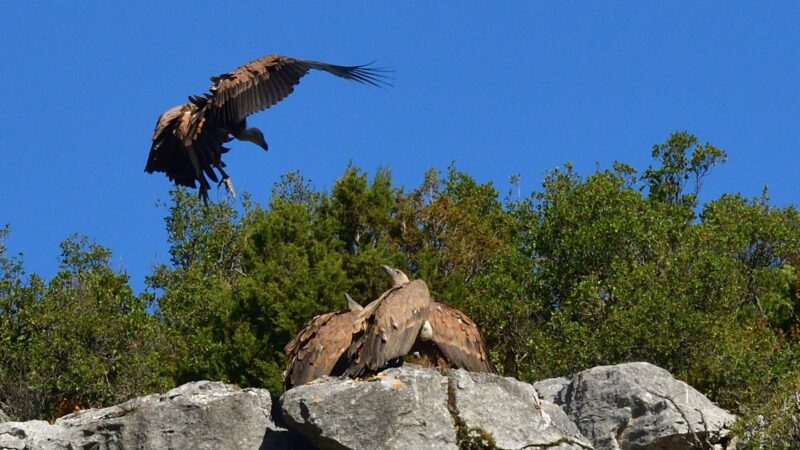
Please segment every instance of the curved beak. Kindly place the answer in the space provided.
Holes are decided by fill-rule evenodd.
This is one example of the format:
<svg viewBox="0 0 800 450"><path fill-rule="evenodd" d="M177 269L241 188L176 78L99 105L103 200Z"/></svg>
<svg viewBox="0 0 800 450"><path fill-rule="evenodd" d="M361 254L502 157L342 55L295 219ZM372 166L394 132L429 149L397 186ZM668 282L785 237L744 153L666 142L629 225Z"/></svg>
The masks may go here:
<svg viewBox="0 0 800 450"><path fill-rule="evenodd" d="M268 151L268 145L263 137L263 136L255 143L264 149L266 151Z"/></svg>

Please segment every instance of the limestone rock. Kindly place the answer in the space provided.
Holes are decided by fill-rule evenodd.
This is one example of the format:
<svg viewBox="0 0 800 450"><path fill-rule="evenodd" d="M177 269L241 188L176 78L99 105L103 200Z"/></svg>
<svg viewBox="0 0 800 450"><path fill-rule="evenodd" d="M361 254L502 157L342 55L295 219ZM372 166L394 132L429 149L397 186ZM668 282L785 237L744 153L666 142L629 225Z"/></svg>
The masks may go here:
<svg viewBox="0 0 800 450"><path fill-rule="evenodd" d="M685 383L674 378L665 370L647 363L630 363L613 366L596 367L576 374L562 390L553 395L554 388L559 382L548 380L536 384L543 391L547 391L597 449L672 449L676 450L711 447L724 439L728 432L728 426L736 419L733 415L715 405L703 395Z"/></svg>
<svg viewBox="0 0 800 450"><path fill-rule="evenodd" d="M25 450L83 449L88 450L146 449L251 449L255 450L314 449L448 449L467 448L584 450L591 449L657 449L722 448L728 428L735 417L712 404L707 398L666 371L644 362L592 368L570 377L543 380L532 385L498 375L452 370L446 374L412 365L391 369L366 379L322 378L286 392L280 400L280 410L275 408L266 389L243 389L222 383L204 382L189 383L163 394L145 396L108 408L81 411L64 417L52 424L42 421L0 423L0 449Z"/></svg>
<svg viewBox="0 0 800 450"><path fill-rule="evenodd" d="M52 450L69 448L70 442L69 438L60 434L58 428L49 424L45 421L29 421L27 422L10 422L0 423L0 449L7 450Z"/></svg>
<svg viewBox="0 0 800 450"><path fill-rule="evenodd" d="M289 427L303 434L322 449L457 449L454 423L447 408L448 379L433 370L410 366L387 370L375 376L364 380L356 380L325 377L306 385L289 390L281 398L283 416Z"/></svg>
<svg viewBox="0 0 800 450"><path fill-rule="evenodd" d="M580 450L592 448L558 407L550 403L541 404L532 385L496 375L453 370L446 377L435 370L407 365L399 368L390 369L366 380L324 378L286 392L281 400L283 415L289 427L303 434L322 449L403 449L414 448L437 449L455 449L468 444L500 449L551 448Z"/></svg>
<svg viewBox="0 0 800 450"><path fill-rule="evenodd" d="M135 449L285 449L294 448L291 436L271 421L271 401L268 391L260 389L244 389L218 382L195 382L178 387L164 394L155 394L138 398L110 408L85 410L62 417L52 425L44 421L10 422L0 424L0 448L42 450L73 448L100 450Z"/></svg>
<svg viewBox="0 0 800 450"><path fill-rule="evenodd" d="M533 385L540 399L554 403L562 403L559 398L559 395L563 390L571 381L571 377L561 377L557 378L551 378L535 382Z"/></svg>
<svg viewBox="0 0 800 450"><path fill-rule="evenodd" d="M450 371L451 387L451 403L455 416L460 422L462 433L466 432L471 440L488 447L500 449L545 448L576 449L592 449L591 444L585 440L563 411L552 403L540 401L533 386L513 379L485 373L475 373L462 370Z"/></svg>

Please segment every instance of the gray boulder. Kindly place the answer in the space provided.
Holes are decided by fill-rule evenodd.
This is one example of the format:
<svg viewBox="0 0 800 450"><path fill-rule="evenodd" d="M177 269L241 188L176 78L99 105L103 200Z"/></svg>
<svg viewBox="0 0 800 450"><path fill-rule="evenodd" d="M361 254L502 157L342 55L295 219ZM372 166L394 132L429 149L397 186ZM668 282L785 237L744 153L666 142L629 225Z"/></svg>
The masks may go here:
<svg viewBox="0 0 800 450"><path fill-rule="evenodd" d="M155 394L138 398L110 408L84 410L58 419L52 425L44 421L10 422L0 424L0 448L49 450L67 448L101 450L132 449L283 449L296 448L293 437L273 423L271 415L271 401L268 391L260 389L243 389L222 383L205 381L186 384L163 394Z"/></svg>
<svg viewBox="0 0 800 450"><path fill-rule="evenodd" d="M538 381L533 384L534 387L541 400L559 404L564 403L559 399L559 395L571 381L571 377L561 377L557 378L554 378Z"/></svg>
<svg viewBox="0 0 800 450"><path fill-rule="evenodd" d="M449 377L451 384L451 409L457 421L463 438L487 447L500 449L545 448L574 449L591 449L592 445L582 436L576 427L559 407L549 402L540 401L533 386L512 378L502 377L493 374L468 372L463 370L450 371Z"/></svg>
<svg viewBox="0 0 800 450"><path fill-rule="evenodd" d="M286 392L281 399L283 416L289 427L303 434L322 449L454 449L468 445L505 449L536 448L567 449L591 449L591 445L579 435L575 427L558 407L540 403L532 386L512 379L490 374L479 374L456 370L445 376L434 370L409 365L391 369L364 380L324 378Z"/></svg>
<svg viewBox="0 0 800 450"><path fill-rule="evenodd" d="M280 399L284 419L289 427L303 434L322 449L404 449L415 448L438 449L457 449L454 424L447 408L448 381L436 371L410 366L388 370L362 381L326 377L288 391Z"/></svg>
<svg viewBox="0 0 800 450"><path fill-rule="evenodd" d="M569 383L565 383L563 378L537 382L535 386L543 397L550 398L563 409L587 438L592 441L596 449L674 449L709 448L723 441L735 416L716 406L703 395L685 383L672 377L666 370L647 363L630 363L613 366L596 367L574 375Z"/></svg>

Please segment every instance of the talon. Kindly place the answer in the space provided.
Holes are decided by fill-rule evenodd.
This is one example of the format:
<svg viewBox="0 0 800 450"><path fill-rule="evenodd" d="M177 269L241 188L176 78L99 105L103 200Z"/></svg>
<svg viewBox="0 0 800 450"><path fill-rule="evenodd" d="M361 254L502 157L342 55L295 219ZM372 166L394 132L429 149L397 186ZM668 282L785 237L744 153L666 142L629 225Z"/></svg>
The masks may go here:
<svg viewBox="0 0 800 450"><path fill-rule="evenodd" d="M236 199L236 194L231 180L229 177L225 177L219 182L218 186L225 184L224 185L228 193L235 199Z"/></svg>
<svg viewBox="0 0 800 450"><path fill-rule="evenodd" d="M201 187L198 193L198 195L204 206L208 207L208 196L207 192L205 188Z"/></svg>

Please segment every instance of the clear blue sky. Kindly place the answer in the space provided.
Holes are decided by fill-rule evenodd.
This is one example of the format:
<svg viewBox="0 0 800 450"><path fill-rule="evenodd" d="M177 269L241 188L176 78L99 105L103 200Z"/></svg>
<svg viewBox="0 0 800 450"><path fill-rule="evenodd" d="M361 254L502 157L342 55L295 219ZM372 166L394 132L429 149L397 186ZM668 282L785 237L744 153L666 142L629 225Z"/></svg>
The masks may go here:
<svg viewBox="0 0 800 450"><path fill-rule="evenodd" d="M304 78L292 97L249 121L264 130L271 149L267 154L250 143L235 143L225 158L236 187L265 204L272 183L288 170L300 170L319 189L328 189L350 161L371 173L380 165L391 167L396 184L418 186L427 167L445 168L451 161L481 181L492 181L505 192L510 174L521 174L524 192L538 188L545 172L570 160L584 174L619 159L643 170L650 162L650 148L676 130L687 130L729 152L730 161L705 182L705 200L729 191L755 197L766 184L776 205L797 204L800 130L800 2L497 2L492 8L481 2L343 2L256 2L144 2L81 4L62 2L6 2L0 20L4 36L0 44L0 120L0 224L11 224L10 253L23 252L27 270L49 278L56 272L59 242L76 231L113 250L115 265L128 273L137 292L155 263L168 261L163 209L155 205L170 190L167 177L143 173L155 121L162 111L208 89L209 77L271 52L347 65L372 61L395 70L393 88L374 89L315 72Z"/></svg>

